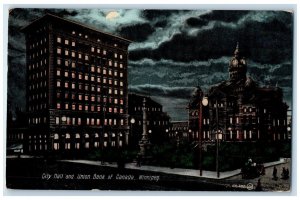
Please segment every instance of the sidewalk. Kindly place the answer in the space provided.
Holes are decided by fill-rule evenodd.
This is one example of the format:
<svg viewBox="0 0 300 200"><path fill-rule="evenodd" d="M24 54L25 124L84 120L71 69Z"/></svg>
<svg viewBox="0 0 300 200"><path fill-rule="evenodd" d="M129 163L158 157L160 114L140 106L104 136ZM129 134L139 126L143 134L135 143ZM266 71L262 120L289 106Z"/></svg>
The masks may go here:
<svg viewBox="0 0 300 200"><path fill-rule="evenodd" d="M126 169L130 169L146 171L158 172L162 173L178 175L197 177L200 177L199 172L200 174L199 170L191 169L175 168L171 169L170 167L163 167L157 166L143 165L139 167L134 163L127 163L125 166ZM240 174L241 169L237 169L232 171L220 172L220 176L221 177L217 178L217 173L214 171L209 171L203 170L202 176L203 178L214 179L225 179ZM113 164L105 163L99 161L83 160L60 160L58 161L65 162L69 162L85 164L99 166L117 167L117 164ZM281 164L286 162L286 160L282 159L278 160L280 161L268 162L270 163L264 163L265 168L271 167L275 165Z"/></svg>

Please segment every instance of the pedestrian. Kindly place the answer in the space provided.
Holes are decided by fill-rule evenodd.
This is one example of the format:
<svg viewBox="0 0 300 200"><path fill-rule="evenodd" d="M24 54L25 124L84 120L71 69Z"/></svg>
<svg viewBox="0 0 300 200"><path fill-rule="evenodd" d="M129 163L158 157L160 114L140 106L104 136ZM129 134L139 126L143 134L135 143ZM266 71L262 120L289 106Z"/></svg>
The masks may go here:
<svg viewBox="0 0 300 200"><path fill-rule="evenodd" d="M281 172L282 179L286 179L286 170L284 166L282 169L282 174Z"/></svg>
<svg viewBox="0 0 300 200"><path fill-rule="evenodd" d="M262 188L261 181L262 180L258 179L257 185L255 190L258 191L262 191Z"/></svg>
<svg viewBox="0 0 300 200"><path fill-rule="evenodd" d="M274 166L273 171L273 180L277 180L278 179L277 174L277 170L276 166Z"/></svg>
<svg viewBox="0 0 300 200"><path fill-rule="evenodd" d="M289 177L289 169L287 167L286 171L286 175L288 179Z"/></svg>

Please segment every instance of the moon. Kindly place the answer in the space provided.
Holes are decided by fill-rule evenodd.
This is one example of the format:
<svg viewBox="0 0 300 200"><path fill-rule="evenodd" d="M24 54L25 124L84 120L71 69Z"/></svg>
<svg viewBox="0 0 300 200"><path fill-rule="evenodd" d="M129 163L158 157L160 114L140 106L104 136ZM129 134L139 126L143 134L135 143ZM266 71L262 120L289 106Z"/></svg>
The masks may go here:
<svg viewBox="0 0 300 200"><path fill-rule="evenodd" d="M119 13L115 11L111 11L107 13L106 18L108 20L112 20L118 17L119 17Z"/></svg>

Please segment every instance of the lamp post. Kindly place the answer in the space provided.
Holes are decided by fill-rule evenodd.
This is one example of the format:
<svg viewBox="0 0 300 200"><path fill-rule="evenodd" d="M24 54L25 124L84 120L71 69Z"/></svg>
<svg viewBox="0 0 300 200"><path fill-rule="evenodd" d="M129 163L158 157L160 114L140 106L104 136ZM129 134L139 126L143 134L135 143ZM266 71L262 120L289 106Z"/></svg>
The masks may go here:
<svg viewBox="0 0 300 200"><path fill-rule="evenodd" d="M222 140L222 131L218 129L217 128L216 137L216 166L217 178L221 177L220 176L219 167L219 140Z"/></svg>
<svg viewBox="0 0 300 200"><path fill-rule="evenodd" d="M199 164L200 172L200 176L202 176L202 147L202 123L203 119L202 121L203 111L203 106L207 106L208 104L208 99L207 97L203 97L201 101L200 103L199 101L199 129L198 133L199 145Z"/></svg>
<svg viewBox="0 0 300 200"><path fill-rule="evenodd" d="M133 132L132 127L135 122L135 119L133 118L131 118L130 123L130 130L131 138L135 138L133 136Z"/></svg>

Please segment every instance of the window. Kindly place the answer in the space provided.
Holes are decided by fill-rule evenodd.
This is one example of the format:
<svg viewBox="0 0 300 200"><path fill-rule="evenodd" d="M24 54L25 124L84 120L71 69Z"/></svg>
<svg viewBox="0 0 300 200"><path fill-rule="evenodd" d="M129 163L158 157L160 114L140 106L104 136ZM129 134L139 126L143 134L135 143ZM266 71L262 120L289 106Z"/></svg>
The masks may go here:
<svg viewBox="0 0 300 200"><path fill-rule="evenodd" d="M65 82L65 88L68 88L69 84L68 82Z"/></svg>
<svg viewBox="0 0 300 200"><path fill-rule="evenodd" d="M71 55L73 56L71 57L75 57L75 52L72 51Z"/></svg>
<svg viewBox="0 0 300 200"><path fill-rule="evenodd" d="M69 45L69 40L65 40L65 45Z"/></svg>
<svg viewBox="0 0 300 200"><path fill-rule="evenodd" d="M120 77L123 77L123 73L121 71L120 73Z"/></svg>
<svg viewBox="0 0 300 200"><path fill-rule="evenodd" d="M123 64L121 62L120 64L120 68L123 68Z"/></svg>
<svg viewBox="0 0 300 200"><path fill-rule="evenodd" d="M117 58L118 56L118 54L116 53L114 53L114 57Z"/></svg>
<svg viewBox="0 0 300 200"><path fill-rule="evenodd" d="M75 89L76 85L75 87L75 83L72 83L72 89Z"/></svg>
<svg viewBox="0 0 300 200"><path fill-rule="evenodd" d="M105 51L107 50L103 50L103 55L106 55L107 52Z"/></svg>
<svg viewBox="0 0 300 200"><path fill-rule="evenodd" d="M118 99L114 99L114 103L117 104L118 104Z"/></svg>
<svg viewBox="0 0 300 200"><path fill-rule="evenodd" d="M79 110L82 110L82 105L80 104L79 106Z"/></svg>
<svg viewBox="0 0 300 200"><path fill-rule="evenodd" d="M76 76L75 72L72 72L72 78L74 78L75 80Z"/></svg>
<svg viewBox="0 0 300 200"><path fill-rule="evenodd" d="M120 55L120 59L123 59L123 55L121 53Z"/></svg>
<svg viewBox="0 0 300 200"><path fill-rule="evenodd" d="M62 108L61 107L60 103L57 103L56 108L58 109Z"/></svg>
<svg viewBox="0 0 300 200"><path fill-rule="evenodd" d="M76 110L76 105L74 104L72 104L72 110Z"/></svg>
<svg viewBox="0 0 300 200"><path fill-rule="evenodd" d="M120 86L123 86L123 81L120 81Z"/></svg>
<svg viewBox="0 0 300 200"><path fill-rule="evenodd" d="M76 42L72 41L72 46L75 47L75 43Z"/></svg>
<svg viewBox="0 0 300 200"><path fill-rule="evenodd" d="M61 48L57 48L57 54L61 54Z"/></svg>
<svg viewBox="0 0 300 200"><path fill-rule="evenodd" d="M112 66L112 62L113 61L109 60L109 66Z"/></svg>
<svg viewBox="0 0 300 200"><path fill-rule="evenodd" d="M78 58L81 59L82 58L82 54L80 53L78 53Z"/></svg>
<svg viewBox="0 0 300 200"><path fill-rule="evenodd" d="M57 76L60 76L60 70L57 70L57 74L56 72Z"/></svg>
<svg viewBox="0 0 300 200"><path fill-rule="evenodd" d="M57 81L57 87L60 87L61 85L60 81Z"/></svg>
<svg viewBox="0 0 300 200"><path fill-rule="evenodd" d="M91 76L91 81L95 81L95 77L93 76Z"/></svg>
<svg viewBox="0 0 300 200"><path fill-rule="evenodd" d="M81 125L81 118L78 118L78 125Z"/></svg>
<svg viewBox="0 0 300 200"><path fill-rule="evenodd" d="M72 68L73 68L77 67L75 66L75 62L72 62Z"/></svg>
<svg viewBox="0 0 300 200"><path fill-rule="evenodd" d="M89 59L87 54L86 56L85 54L85 60L88 60Z"/></svg>
<svg viewBox="0 0 300 200"><path fill-rule="evenodd" d="M103 74L106 74L106 69L103 69Z"/></svg>
<svg viewBox="0 0 300 200"><path fill-rule="evenodd" d="M91 66L91 72L94 72L95 71L95 67L93 66Z"/></svg>
<svg viewBox="0 0 300 200"><path fill-rule="evenodd" d="M100 49L97 49L97 53L100 53Z"/></svg>
<svg viewBox="0 0 300 200"><path fill-rule="evenodd" d="M69 109L69 104L67 102L65 105L65 109Z"/></svg>
<svg viewBox="0 0 300 200"><path fill-rule="evenodd" d="M60 117L56 117L56 124L59 124L60 123L59 118Z"/></svg>
<svg viewBox="0 0 300 200"><path fill-rule="evenodd" d="M97 106L97 111L100 112L101 111L101 107L99 106Z"/></svg>
<svg viewBox="0 0 300 200"><path fill-rule="evenodd" d="M69 55L69 51L67 50L65 50L65 55L68 56Z"/></svg>
<svg viewBox="0 0 300 200"><path fill-rule="evenodd" d="M114 64L114 67L118 67L118 63L116 61Z"/></svg>
<svg viewBox="0 0 300 200"><path fill-rule="evenodd" d="M61 43L61 38L59 37L57 37L57 43Z"/></svg>
<svg viewBox="0 0 300 200"><path fill-rule="evenodd" d="M99 77L97 77L97 82L100 83L101 82L101 78Z"/></svg>
<svg viewBox="0 0 300 200"><path fill-rule="evenodd" d="M79 74L78 77L81 81L82 78L82 74Z"/></svg>
<svg viewBox="0 0 300 200"><path fill-rule="evenodd" d="M67 77L68 77L68 71L65 71L64 76Z"/></svg>
<svg viewBox="0 0 300 200"><path fill-rule="evenodd" d="M116 79L114 82L114 85L118 85L118 81Z"/></svg>
<svg viewBox="0 0 300 200"><path fill-rule="evenodd" d="M87 74L85 74L85 80L89 80L89 78Z"/></svg>
<svg viewBox="0 0 300 200"><path fill-rule="evenodd" d="M95 49L93 48L95 47L91 47L91 52L94 52Z"/></svg>
<svg viewBox="0 0 300 200"><path fill-rule="evenodd" d="M88 101L89 100L89 96L87 95L85 95L85 100Z"/></svg>

